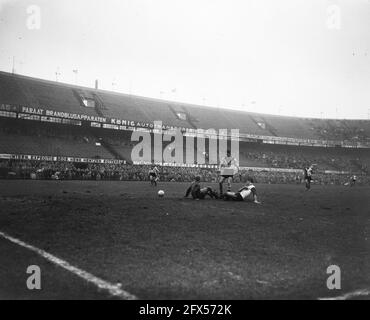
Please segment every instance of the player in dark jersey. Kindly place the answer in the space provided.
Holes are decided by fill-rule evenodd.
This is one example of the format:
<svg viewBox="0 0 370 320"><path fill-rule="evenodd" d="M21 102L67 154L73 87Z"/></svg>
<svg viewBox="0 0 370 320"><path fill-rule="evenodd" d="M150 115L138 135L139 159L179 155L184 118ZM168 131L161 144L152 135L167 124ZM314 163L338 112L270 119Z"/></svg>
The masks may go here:
<svg viewBox="0 0 370 320"><path fill-rule="evenodd" d="M213 199L218 199L219 197L217 193L212 188L207 186L207 187L202 188L200 184L200 176L196 176L195 179L188 188L186 192L185 197L186 198L191 194L193 199L204 199L207 195L211 197Z"/></svg>
<svg viewBox="0 0 370 320"><path fill-rule="evenodd" d="M157 186L157 182L159 179L159 170L155 165L154 167L150 169L148 173L150 182L152 186Z"/></svg>
<svg viewBox="0 0 370 320"><path fill-rule="evenodd" d="M246 201L253 202L257 204L260 204L259 200L258 202L256 187L252 184L252 181L248 181L245 186L244 186L235 193L236 192L228 192L223 195L223 198L226 202L227 200L240 201Z"/></svg>
<svg viewBox="0 0 370 320"><path fill-rule="evenodd" d="M354 174L351 178L350 182L350 186L354 186L355 185L357 180L357 176L355 175Z"/></svg>
<svg viewBox="0 0 370 320"><path fill-rule="evenodd" d="M311 183L312 179L313 170L313 166L311 164L311 166L304 168L304 178L305 182L306 190L309 190L310 188Z"/></svg>

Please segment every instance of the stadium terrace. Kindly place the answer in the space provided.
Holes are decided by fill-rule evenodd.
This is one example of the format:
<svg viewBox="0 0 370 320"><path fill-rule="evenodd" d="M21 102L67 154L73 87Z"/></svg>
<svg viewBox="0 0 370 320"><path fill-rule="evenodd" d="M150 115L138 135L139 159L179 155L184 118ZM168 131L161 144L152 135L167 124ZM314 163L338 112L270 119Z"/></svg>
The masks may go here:
<svg viewBox="0 0 370 320"><path fill-rule="evenodd" d="M300 170L309 163L317 163L317 171L330 173L368 175L369 165L370 128L368 120L331 120L285 117L199 106L147 98L64 84L0 72L0 116L1 128L0 153L5 161L23 161L20 159L44 159L68 162L85 163L117 161L123 164L148 164L154 162L160 165L179 166L217 166L220 156L215 159L210 152L210 146L214 141L205 128L212 128L217 133L218 147L224 144L221 139L227 139L227 145L231 145L233 135L230 130L223 133L223 128L234 128L239 131L239 155L240 167L271 171ZM139 141L132 141L132 136L148 132L151 148L146 159L132 156L132 152ZM163 155L173 151L173 142L165 139L174 129L181 132L184 146L183 155L176 158L163 159ZM152 144L158 135L162 135L162 144L163 152L155 152ZM186 142L194 138L193 154L187 152ZM204 146L198 143L199 136L204 139Z"/></svg>

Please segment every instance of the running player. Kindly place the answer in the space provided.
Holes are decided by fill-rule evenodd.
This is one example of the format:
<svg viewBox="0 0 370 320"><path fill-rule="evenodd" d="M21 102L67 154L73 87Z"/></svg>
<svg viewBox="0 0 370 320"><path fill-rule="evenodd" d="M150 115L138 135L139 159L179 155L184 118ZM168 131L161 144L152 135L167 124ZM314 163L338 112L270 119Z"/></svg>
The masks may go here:
<svg viewBox="0 0 370 320"><path fill-rule="evenodd" d="M304 178L305 182L306 190L309 190L310 188L311 183L312 179L313 169L313 165L311 165L311 166L304 168Z"/></svg>
<svg viewBox="0 0 370 320"><path fill-rule="evenodd" d="M186 198L191 194L193 198L198 200L200 199L204 199L207 195L211 197L213 199L218 199L219 197L217 193L212 188L207 186L208 187L201 188L200 181L200 176L196 176L195 179L188 188L184 197Z"/></svg>
<svg viewBox="0 0 370 320"><path fill-rule="evenodd" d="M351 178L350 182L350 186L354 186L355 185L357 180L357 176L355 175L354 174Z"/></svg>
<svg viewBox="0 0 370 320"><path fill-rule="evenodd" d="M253 180L250 181L247 181L246 185L244 186L235 193L236 192L228 192L223 195L223 198L226 202L227 200L240 201L246 201L253 202L257 204L261 203L258 201L256 188L253 184Z"/></svg>
<svg viewBox="0 0 370 320"><path fill-rule="evenodd" d="M227 191L231 191L231 184L234 176L238 171L239 170L237 161L233 156L232 158L230 150L227 150L227 156L221 161L219 170L221 178L220 177L219 185L220 195L223 195L223 184L227 179Z"/></svg>
<svg viewBox="0 0 370 320"><path fill-rule="evenodd" d="M152 186L157 186L157 182L159 179L159 170L155 165L154 167L150 169L148 173L150 182Z"/></svg>

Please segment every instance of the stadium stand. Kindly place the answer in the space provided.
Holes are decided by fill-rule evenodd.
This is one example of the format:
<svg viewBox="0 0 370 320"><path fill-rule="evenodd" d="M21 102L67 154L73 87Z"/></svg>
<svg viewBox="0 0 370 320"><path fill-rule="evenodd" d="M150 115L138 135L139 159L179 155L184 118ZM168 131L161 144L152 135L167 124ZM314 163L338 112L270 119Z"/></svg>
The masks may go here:
<svg viewBox="0 0 370 320"><path fill-rule="evenodd" d="M53 156L57 156L80 157L109 159L114 158L112 154L98 143L102 143L90 133L82 128L77 128L70 126L46 123L41 125L27 120L9 120L0 119L0 147L1 153L12 154L44 155Z"/></svg>
<svg viewBox="0 0 370 320"><path fill-rule="evenodd" d="M0 102L6 104L24 105L47 108L51 110L96 116L101 116L145 122L151 122L155 120L161 120L165 125L193 128L213 129L232 128L240 129L244 133L255 135L285 137L307 139L337 140L370 142L370 130L369 121L361 120L331 120L300 118L269 115L192 105L115 93L53 82L0 72Z"/></svg>
<svg viewBox="0 0 370 320"><path fill-rule="evenodd" d="M243 143L240 144L240 161L241 165L256 167L286 168L301 169L308 165L315 163L318 169L322 171L328 170L339 171L345 171L361 173L367 173L367 169L370 164L370 149L325 148L321 147L301 147L282 145L269 145L253 143Z"/></svg>
<svg viewBox="0 0 370 320"><path fill-rule="evenodd" d="M51 172L67 170L74 173L75 178L97 177L96 171L102 179L107 176L116 179L146 179L137 168L137 174L131 165L131 151L134 144L131 140L132 129L139 123L144 127L152 125L154 120L161 120L164 126L193 129L218 129L233 128L238 129L242 134L240 145L240 166L247 168L261 168L298 170L312 163L317 164L317 171L321 173L338 172L368 176L370 166L370 122L363 120L334 120L312 119L277 116L192 105L128 95L58 83L0 72L0 154L4 156L1 162L2 172L9 172L16 168L23 178L28 175L23 173L47 168ZM50 162L21 159L16 155L84 158L89 159L120 160L120 163L89 164L85 169L78 161L68 164L47 160ZM164 168L162 168L167 180L189 180L197 169L191 168ZM262 181L299 181L295 172L281 174L273 179L274 174L264 175L263 170L257 170ZM208 180L215 179L215 174L203 171ZM123 162L126 170L119 169ZM24 106L33 110L24 110Z"/></svg>

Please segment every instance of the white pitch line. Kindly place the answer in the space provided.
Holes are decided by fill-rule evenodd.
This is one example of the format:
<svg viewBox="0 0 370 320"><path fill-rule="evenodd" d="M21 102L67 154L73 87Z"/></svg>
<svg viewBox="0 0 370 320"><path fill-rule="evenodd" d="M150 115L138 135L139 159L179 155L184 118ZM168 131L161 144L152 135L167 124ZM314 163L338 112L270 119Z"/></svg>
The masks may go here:
<svg viewBox="0 0 370 320"><path fill-rule="evenodd" d="M363 296L367 296L370 295L370 289L361 289L342 295L343 296L332 297L322 298L318 298L318 300L346 300L352 298Z"/></svg>
<svg viewBox="0 0 370 320"><path fill-rule="evenodd" d="M118 284L113 284L99 278L83 270L72 265L66 261L59 258L41 249L37 248L7 234L0 231L0 237L1 237L13 243L28 249L36 253L42 257L58 266L62 267L75 275L96 286L100 289L108 291L110 295L126 300L135 300L138 298L133 295L121 289L121 286Z"/></svg>

